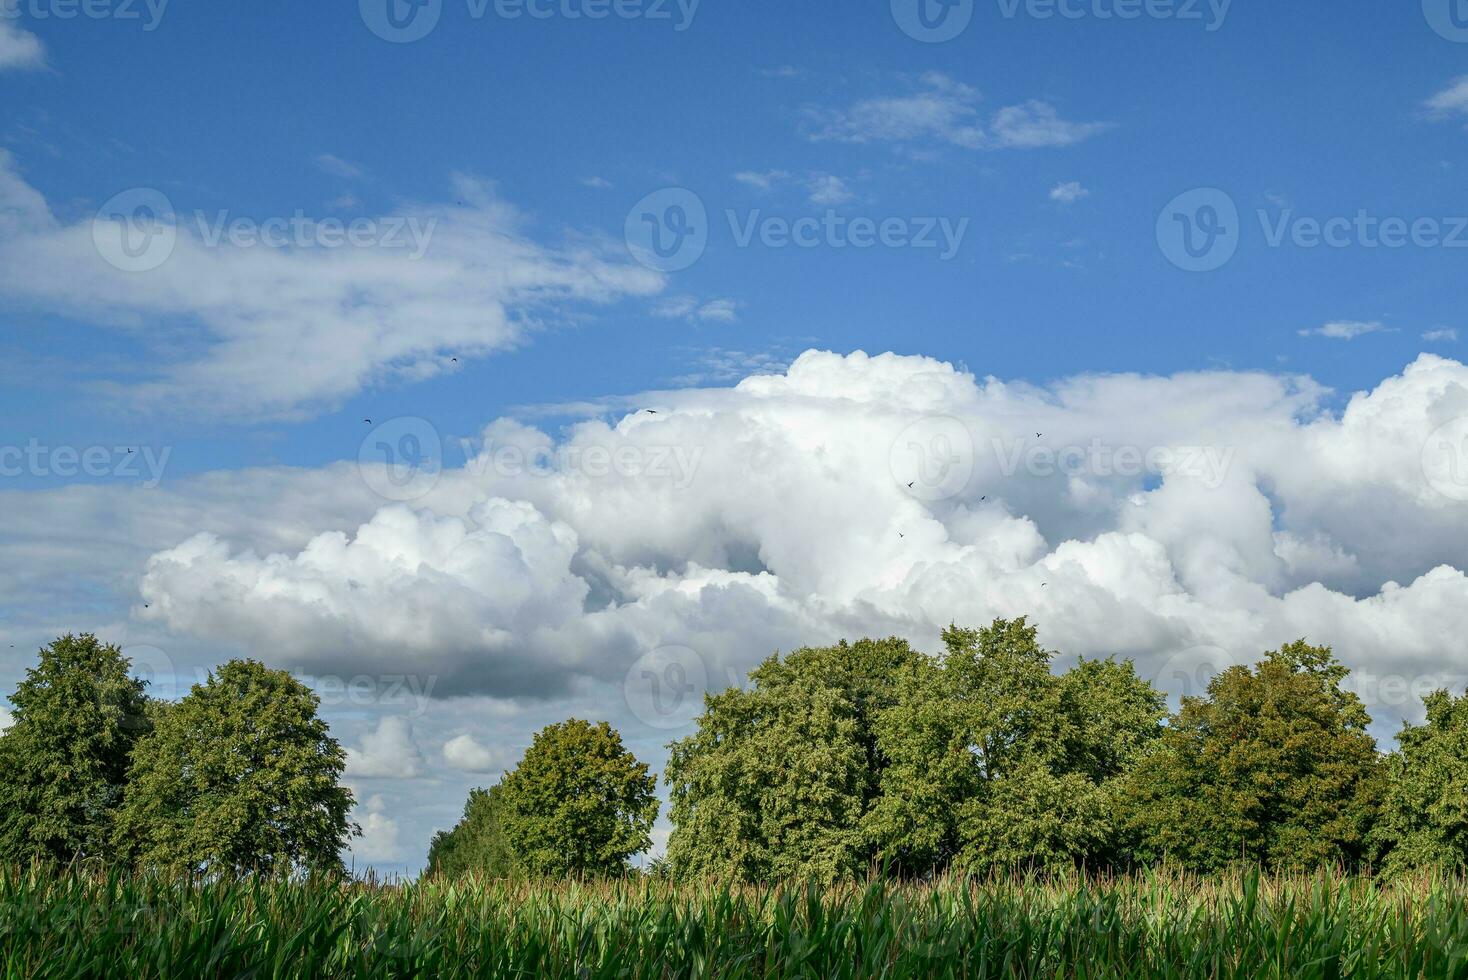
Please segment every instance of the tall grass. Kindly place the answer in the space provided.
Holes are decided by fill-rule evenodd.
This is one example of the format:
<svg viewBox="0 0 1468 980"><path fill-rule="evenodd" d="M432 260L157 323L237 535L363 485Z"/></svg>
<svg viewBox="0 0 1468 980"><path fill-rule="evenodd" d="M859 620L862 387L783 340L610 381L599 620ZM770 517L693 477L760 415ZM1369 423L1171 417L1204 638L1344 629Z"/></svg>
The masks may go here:
<svg viewBox="0 0 1468 980"><path fill-rule="evenodd" d="M157 879L76 873L54 876L32 870L0 874L0 965L5 977L524 977L528 978L847 977L1461 977L1468 980L1468 885L1453 879L1424 879L1394 884L1325 875L1307 878L1203 880L1165 875L1053 882L1019 879L771 888L682 887L640 879L599 883L431 882L401 885L244 881L186 885Z"/></svg>

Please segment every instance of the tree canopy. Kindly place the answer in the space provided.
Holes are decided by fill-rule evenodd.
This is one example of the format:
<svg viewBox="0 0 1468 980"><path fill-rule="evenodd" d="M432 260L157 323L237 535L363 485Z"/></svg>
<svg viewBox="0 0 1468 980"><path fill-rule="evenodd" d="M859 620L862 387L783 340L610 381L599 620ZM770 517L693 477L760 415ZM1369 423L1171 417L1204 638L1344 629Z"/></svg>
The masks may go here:
<svg viewBox="0 0 1468 980"><path fill-rule="evenodd" d="M1128 786L1129 827L1138 835L1138 857L1150 861L1168 859L1203 872L1243 862L1282 870L1331 864L1355 866L1371 858L1369 835L1381 800L1381 769L1365 707L1341 685L1348 673L1327 647L1314 647L1301 640L1267 653L1255 668L1233 666L1210 681L1206 698L1188 697L1163 733L1158 750L1139 761Z"/></svg>
<svg viewBox="0 0 1468 980"><path fill-rule="evenodd" d="M119 852L143 865L183 872L329 872L342 870L340 852L354 830L347 817L354 798L339 782L346 755L317 715L318 699L308 688L283 671L271 670L253 660L234 660L222 666L176 704L161 706L154 712L154 731L136 747L114 838Z"/></svg>
<svg viewBox="0 0 1468 980"><path fill-rule="evenodd" d="M517 862L506 833L507 812L503 787L497 784L487 789L472 789L460 821L453 829L436 833L431 842L427 860L427 874L434 876L457 877L472 873L488 877L510 877L518 872Z"/></svg>
<svg viewBox="0 0 1468 980"><path fill-rule="evenodd" d="M574 718L539 731L518 765L500 781L505 818L505 838L519 867L536 876L618 873L625 870L627 860L651 846L649 833L657 815L656 782L648 768L623 747L620 735L604 721L596 724Z"/></svg>
<svg viewBox="0 0 1468 980"><path fill-rule="evenodd" d="M1394 873L1421 867L1435 866L1459 871L1468 870L1468 695L1456 698L1444 690L1425 697L1426 724L1417 726L1407 724L1397 737L1401 749L1387 761L1387 789L1379 838L1388 851L1386 869Z"/></svg>
<svg viewBox="0 0 1468 980"><path fill-rule="evenodd" d="M39 664L29 669L10 699L14 709L13 725L0 737L0 860L23 861L38 857L57 861L105 856L110 853L112 825L122 798L131 751L150 726L144 683L129 676L129 663L117 646L102 643L93 634L67 634L41 650Z"/></svg>

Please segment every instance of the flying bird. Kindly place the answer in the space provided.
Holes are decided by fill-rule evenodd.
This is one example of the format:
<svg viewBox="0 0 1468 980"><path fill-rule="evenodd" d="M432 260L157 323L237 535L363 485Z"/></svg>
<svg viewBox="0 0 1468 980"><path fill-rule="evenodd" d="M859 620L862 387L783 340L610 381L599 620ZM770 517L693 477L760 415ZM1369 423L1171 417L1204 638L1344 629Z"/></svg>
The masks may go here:
<svg viewBox="0 0 1468 980"><path fill-rule="evenodd" d="M363 420L365 424L371 424L371 420L372 419L368 418Z"/></svg>

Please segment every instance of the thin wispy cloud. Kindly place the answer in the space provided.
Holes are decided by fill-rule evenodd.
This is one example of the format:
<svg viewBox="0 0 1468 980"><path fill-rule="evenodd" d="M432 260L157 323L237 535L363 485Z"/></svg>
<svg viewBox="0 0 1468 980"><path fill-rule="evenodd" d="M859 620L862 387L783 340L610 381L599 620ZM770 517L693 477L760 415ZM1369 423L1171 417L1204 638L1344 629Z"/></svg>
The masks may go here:
<svg viewBox="0 0 1468 980"><path fill-rule="evenodd" d="M734 180L749 187L762 191L769 191L777 184L789 179L791 175L787 172L782 170L754 171L748 170L738 172L733 175Z"/></svg>
<svg viewBox="0 0 1468 980"><path fill-rule="evenodd" d="M1049 196L1050 200L1062 204L1070 204L1089 196L1090 192L1077 181L1070 181L1059 184L1050 191Z"/></svg>
<svg viewBox="0 0 1468 980"><path fill-rule="evenodd" d="M911 93L864 99L842 109L807 108L806 113L810 140L855 143L933 143L975 150L1026 149L1069 146L1107 130L1109 122L1074 122L1062 118L1052 104L1034 99L998 109L985 121L979 107L982 98L976 89L939 72L924 73Z"/></svg>
<svg viewBox="0 0 1468 980"><path fill-rule="evenodd" d="M827 208L852 201L855 196L844 178L829 173L815 172L800 176L785 170L772 169L763 171L748 170L738 172L733 175L734 180L761 193L768 193L782 186L793 185L805 188L809 204Z"/></svg>
<svg viewBox="0 0 1468 980"><path fill-rule="evenodd" d="M0 71L34 69L42 68L45 64L45 49L37 37L8 20L0 18Z"/></svg>
<svg viewBox="0 0 1468 980"><path fill-rule="evenodd" d="M581 182L584 186L596 189L609 189L614 185L608 180L599 176L589 176L591 177L582 178Z"/></svg>
<svg viewBox="0 0 1468 980"><path fill-rule="evenodd" d="M330 409L375 383L422 381L448 370L449 353L463 361L513 347L547 314L574 315L571 306L660 293L665 277L635 264L611 245L595 247L581 240L562 245L542 245L529 235L523 217L485 182L460 175L452 184L456 205L418 205L369 220L373 227L403 232L362 247L313 244L280 248L209 240L210 226L180 211L175 240L163 263L147 271L126 272L102 259L95 236L124 234L120 222L62 221L0 151L0 298L98 327L130 332L141 322L167 322L190 337L186 349L158 343L147 373L121 369L104 390L145 409L186 411L241 420L305 417Z"/></svg>
<svg viewBox="0 0 1468 980"><path fill-rule="evenodd" d="M1430 117L1440 119L1461 115L1468 115L1468 75L1464 75L1452 81L1446 88L1432 96L1423 104Z"/></svg>
<svg viewBox="0 0 1468 980"><path fill-rule="evenodd" d="M359 179L365 176L365 171L360 165L331 154L317 154L313 159L313 163L323 172L331 176L347 179Z"/></svg>
<svg viewBox="0 0 1468 980"><path fill-rule="evenodd" d="M820 206L835 206L850 201L854 196L841 178L833 175L825 174L812 178L808 185L810 193L808 198L812 204Z"/></svg>
<svg viewBox="0 0 1468 980"><path fill-rule="evenodd" d="M1424 332L1421 339L1432 342L1442 342L1447 341L1454 342L1459 339L1459 334L1456 328L1439 328Z"/></svg>
<svg viewBox="0 0 1468 980"><path fill-rule="evenodd" d="M664 319L680 319L692 322L717 322L728 323L737 322L738 303L732 299L720 298L703 302L692 296L684 295L675 295L662 300L654 305L652 311L654 316Z"/></svg>
<svg viewBox="0 0 1468 980"><path fill-rule="evenodd" d="M1368 334L1391 331L1380 321L1331 321L1317 328L1302 329L1297 332L1302 337L1318 337L1349 341Z"/></svg>

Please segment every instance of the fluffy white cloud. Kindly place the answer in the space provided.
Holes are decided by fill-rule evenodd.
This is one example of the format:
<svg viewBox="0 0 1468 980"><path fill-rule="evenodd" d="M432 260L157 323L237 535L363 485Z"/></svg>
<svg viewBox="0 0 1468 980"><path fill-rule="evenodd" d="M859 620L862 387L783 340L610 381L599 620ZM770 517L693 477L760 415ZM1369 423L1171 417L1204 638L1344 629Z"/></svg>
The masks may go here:
<svg viewBox="0 0 1468 980"><path fill-rule="evenodd" d="M500 764L496 753L489 747L476 740L472 734L464 733L449 740L443 745L442 754L446 765L455 770L479 774L491 772Z"/></svg>
<svg viewBox="0 0 1468 980"><path fill-rule="evenodd" d="M4 732L12 726L14 722L13 714L7 709L0 707L0 733Z"/></svg>
<svg viewBox="0 0 1468 980"><path fill-rule="evenodd" d="M381 795L373 795L358 807L351 817L361 828L361 835L350 842L348 850L352 858L359 858L369 862L390 862L403 857L403 847L400 841L400 828L397 821L388 815L386 802ZM365 869L359 867L355 869L359 873Z"/></svg>
<svg viewBox="0 0 1468 980"><path fill-rule="evenodd" d="M1063 120L1053 106L1037 99L998 109L985 126L978 108L980 97L976 89L937 72L928 72L909 93L865 99L839 110L808 109L811 139L859 143L887 142L948 144L969 149L1028 149L1072 145L1106 130L1110 124L1098 122L1078 123Z"/></svg>
<svg viewBox="0 0 1468 980"><path fill-rule="evenodd" d="M12 21L0 18L0 71L40 68L45 65L45 55L44 48L38 38L21 28Z"/></svg>
<svg viewBox="0 0 1468 980"><path fill-rule="evenodd" d="M347 747L346 776L353 777L408 779L419 775L424 760L413 738L413 727L405 718L388 716L381 719L376 729L363 735L360 748Z"/></svg>
<svg viewBox="0 0 1468 980"><path fill-rule="evenodd" d="M1460 569L1468 540L1468 448L1453 441L1455 420L1468 417L1468 367L1427 354L1373 390L1356 394L1338 416L1323 408L1328 393L1306 378L1249 373L1081 376L1042 389L977 378L929 358L808 352L782 373L747 378L733 389L673 391L647 397L654 411L575 425L562 441L504 419L486 428L480 453L413 506L387 505L354 531L327 530L294 551L260 554L249 539L203 534L153 556L142 582L146 620L185 633L222 637L323 670L413 670L438 676L437 694L562 695L585 683L619 685L641 653L671 644L693 650L710 683L739 674L771 650L858 634L903 634L930 648L943 624L1031 614L1048 644L1069 654L1127 654L1164 681L1171 658L1205 645L1243 661L1299 635L1334 644L1349 664L1414 676L1468 669L1448 659L1468 625L1468 583Z"/></svg>
<svg viewBox="0 0 1468 980"><path fill-rule="evenodd" d="M512 346L543 311L557 304L610 302L629 295L651 295L662 289L663 276L631 263L623 251L581 243L552 248L530 239L524 219L483 181L457 176L452 205L413 205L386 216L367 218L353 246L325 222L287 217L268 231L280 247L222 233L237 215L188 211L179 203L170 251L166 223L144 226L166 259L147 271L125 271L104 260L131 233L123 220L62 221L20 176L10 157L0 150L0 299L157 340L153 371L120 391L141 404L180 404L197 411L240 417L293 417L338 403L372 384L394 379L418 380L454 369L452 364Z"/></svg>

